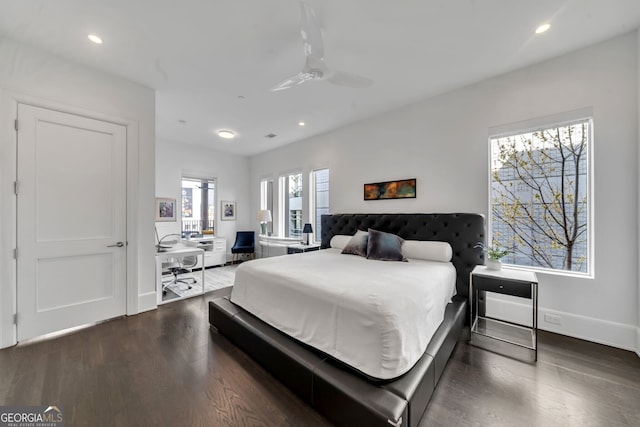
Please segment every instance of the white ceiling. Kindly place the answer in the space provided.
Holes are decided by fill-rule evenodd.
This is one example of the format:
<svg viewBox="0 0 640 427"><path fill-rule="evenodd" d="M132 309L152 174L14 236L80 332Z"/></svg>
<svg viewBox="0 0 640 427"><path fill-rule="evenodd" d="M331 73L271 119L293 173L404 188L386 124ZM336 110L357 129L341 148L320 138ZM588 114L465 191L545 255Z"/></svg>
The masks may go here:
<svg viewBox="0 0 640 427"><path fill-rule="evenodd" d="M308 0L323 28L326 64L332 69L355 73L375 80L371 87L359 89L334 86L325 81L309 83L279 92L268 91L277 83L301 70L304 62L299 19L298 0L4 0L0 5L0 35L126 78L156 89L157 138L201 145L239 154L251 155L306 138L474 82L559 55L640 27L640 0ZM224 128L233 129L239 136L230 142L220 139L214 131ZM535 27L547 21L553 25L544 35L534 35ZM88 33L97 33L105 42L96 46L87 40ZM269 132L278 135L272 139L264 138ZM298 127L299 120L306 121L306 127Z"/></svg>

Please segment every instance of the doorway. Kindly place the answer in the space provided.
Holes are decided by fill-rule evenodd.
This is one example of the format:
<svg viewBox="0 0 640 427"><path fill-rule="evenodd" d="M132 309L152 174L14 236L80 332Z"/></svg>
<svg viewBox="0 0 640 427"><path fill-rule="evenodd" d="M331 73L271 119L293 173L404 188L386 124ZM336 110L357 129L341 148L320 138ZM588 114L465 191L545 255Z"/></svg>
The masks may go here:
<svg viewBox="0 0 640 427"><path fill-rule="evenodd" d="M56 331L109 319L126 314L126 255L127 251L126 228L126 156L127 135L125 126L81 116L20 103L18 107L17 159L17 337L19 341Z"/></svg>

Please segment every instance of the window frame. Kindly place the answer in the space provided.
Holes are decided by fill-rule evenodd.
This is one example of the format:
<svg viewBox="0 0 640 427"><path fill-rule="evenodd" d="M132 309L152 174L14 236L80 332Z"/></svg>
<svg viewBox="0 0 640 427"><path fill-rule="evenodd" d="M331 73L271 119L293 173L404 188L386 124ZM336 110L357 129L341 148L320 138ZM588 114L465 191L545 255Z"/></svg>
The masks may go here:
<svg viewBox="0 0 640 427"><path fill-rule="evenodd" d="M493 242L494 231L493 204L493 163L492 140L506 137L522 135L538 131L548 130L587 122L589 127L588 132L586 163L586 189L585 193L586 199L586 253L588 258L586 262L586 272L558 269L540 266L532 266L516 264L504 263L506 268L513 269L529 270L554 275L594 279L595 275L595 266L594 213L595 209L594 192L594 151L595 139L593 111L589 108L581 110L544 117L522 122L491 128L487 139L488 151L488 243ZM517 181L518 184L525 181Z"/></svg>
<svg viewBox="0 0 640 427"><path fill-rule="evenodd" d="M310 210L309 208L310 215L309 222L313 225L314 237L314 243L321 243L321 230L320 217L317 212L318 208L318 204L317 200L318 196L317 183L317 172L327 171L327 187L326 191L327 195L327 213L330 213L330 169L327 167L314 169L310 173L309 185L310 193Z"/></svg>
<svg viewBox="0 0 640 427"><path fill-rule="evenodd" d="M278 179L278 187L279 191L278 204L279 208L278 217L278 221L280 237L295 239L302 239L302 227L304 215L304 206L303 202L304 186L304 176L302 171L293 171L281 174ZM301 226L299 235L292 235L290 228L290 200L289 193L290 191L289 182L292 176L300 176L300 195L295 198L300 198L300 212L299 217Z"/></svg>
<svg viewBox="0 0 640 427"><path fill-rule="evenodd" d="M215 178L201 176L197 176L192 174L188 174L182 173L180 184L181 189L180 204L180 233L183 234L191 230L185 230L185 226L184 222L182 205L184 197L182 193L183 185L184 181L200 182L201 183L206 182L214 186L208 190L213 192L213 200L206 203L213 208L213 218L209 219L191 220L194 221L200 221L201 223L199 230L200 234L205 229L203 226L202 221L211 221L211 229L215 235L215 233L218 227L218 211L216 207L218 193L217 188L217 179ZM191 194L194 198L195 194ZM209 227L208 224L206 230ZM193 198L192 203L193 205Z"/></svg>
<svg viewBox="0 0 640 427"><path fill-rule="evenodd" d="M273 221L267 222L267 233L269 236L273 234L273 226L275 215L273 201L274 203L274 181L271 177L260 179L260 210L268 210L271 212L272 220Z"/></svg>

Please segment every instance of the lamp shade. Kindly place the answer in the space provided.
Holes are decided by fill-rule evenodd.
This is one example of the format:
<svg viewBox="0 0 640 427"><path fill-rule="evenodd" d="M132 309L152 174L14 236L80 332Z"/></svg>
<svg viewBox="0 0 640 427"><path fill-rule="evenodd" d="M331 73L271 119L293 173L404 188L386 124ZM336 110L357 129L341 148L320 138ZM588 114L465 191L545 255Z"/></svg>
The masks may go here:
<svg viewBox="0 0 640 427"><path fill-rule="evenodd" d="M305 223L303 229L302 233L311 233L313 232L312 225L309 223Z"/></svg>
<svg viewBox="0 0 640 427"><path fill-rule="evenodd" d="M270 210L259 210L257 214L257 220L260 222L271 222L272 218Z"/></svg>

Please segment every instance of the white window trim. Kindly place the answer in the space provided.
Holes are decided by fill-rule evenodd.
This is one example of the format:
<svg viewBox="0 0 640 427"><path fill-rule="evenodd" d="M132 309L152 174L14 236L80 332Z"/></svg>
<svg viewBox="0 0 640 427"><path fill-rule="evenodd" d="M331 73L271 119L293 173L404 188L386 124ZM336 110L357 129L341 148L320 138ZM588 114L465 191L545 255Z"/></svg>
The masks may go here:
<svg viewBox="0 0 640 427"><path fill-rule="evenodd" d="M309 174L309 195L310 193L309 202L309 223L311 223L313 228L314 242L319 242L321 237L318 232L319 229L316 219L317 194L316 189L316 172L323 170L329 171L329 186L331 181L330 174L330 167L320 167L312 170ZM330 187L328 191L330 196ZM330 203L329 208L330 210Z"/></svg>
<svg viewBox="0 0 640 427"><path fill-rule="evenodd" d="M304 195L304 173L299 169L295 169L280 173L278 177L278 237L284 237L288 238L287 234L288 222L289 218L288 215L288 211L285 198L288 197L288 185L286 182L290 175L301 175L303 181L302 184L302 190ZM303 221L305 213L303 209L302 214ZM302 207L304 207L303 203Z"/></svg>
<svg viewBox="0 0 640 427"><path fill-rule="evenodd" d="M594 124L595 120L592 107L580 109L556 114L489 128L487 141L488 153L487 163L488 167L487 184L487 201L488 205L487 238L488 242L492 241L493 234L491 194L492 196L492 173L491 166L492 162L491 139L506 137L569 124L589 120L590 130L587 165L588 220L587 218L588 260L587 272L568 271L531 266L524 266L504 263L504 267L508 269L533 271L544 274L591 279L595 279L595 234L594 230L595 216L594 171Z"/></svg>
<svg viewBox="0 0 640 427"><path fill-rule="evenodd" d="M218 198L218 181L216 177L208 175L207 173L200 173L192 171L182 170L181 183L183 179L190 180L206 180L214 183L214 188L214 225L214 232L218 232L219 221ZM182 216L179 220L182 221ZM180 226L182 229L182 222ZM180 214L182 211L180 208Z"/></svg>
<svg viewBox="0 0 640 427"><path fill-rule="evenodd" d="M273 177L269 176L270 177L263 177L259 182L259 198L260 196L259 209L262 210L270 210L272 219L271 222L267 223L267 232L273 234L274 234L274 221L277 215L277 207L274 203L275 186ZM268 200L269 196L269 183L270 185L271 195L271 200ZM263 190L267 190L264 193Z"/></svg>

